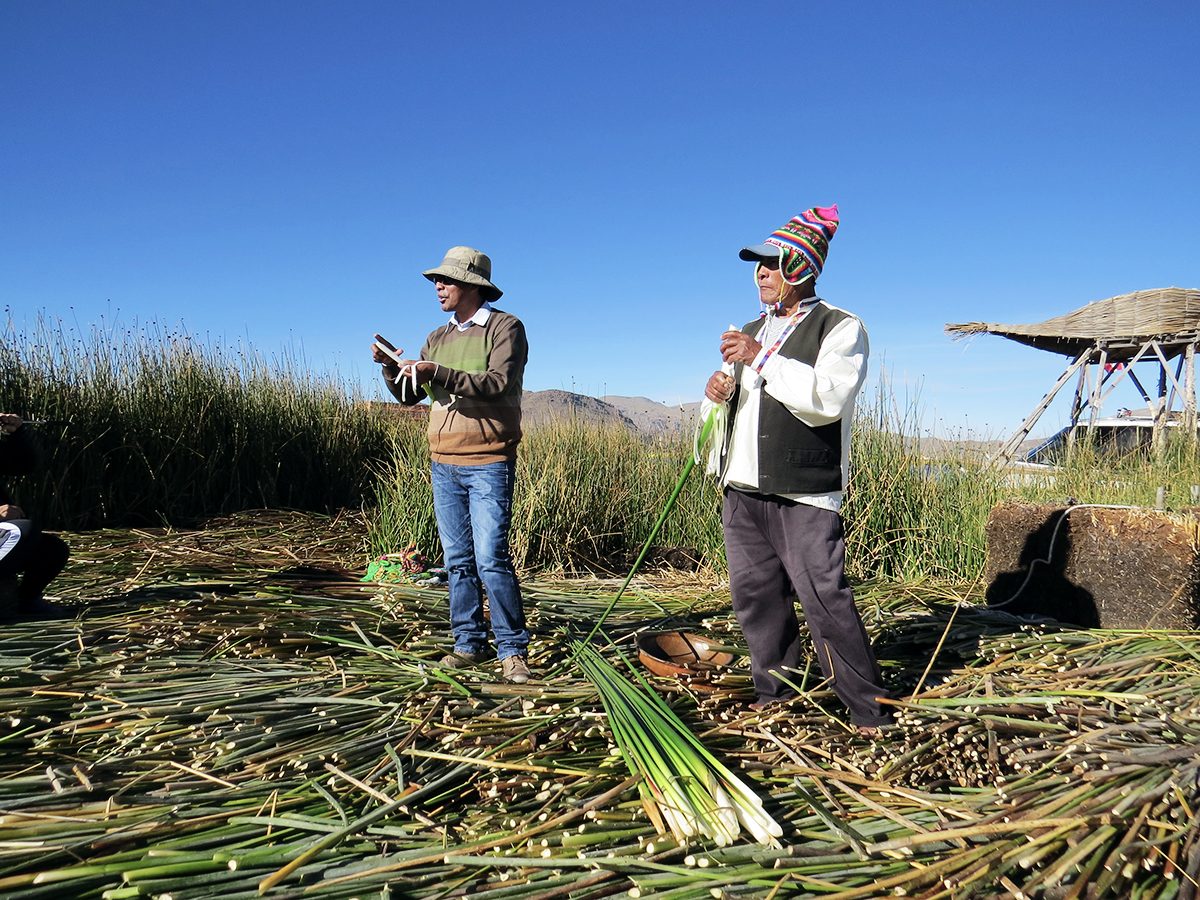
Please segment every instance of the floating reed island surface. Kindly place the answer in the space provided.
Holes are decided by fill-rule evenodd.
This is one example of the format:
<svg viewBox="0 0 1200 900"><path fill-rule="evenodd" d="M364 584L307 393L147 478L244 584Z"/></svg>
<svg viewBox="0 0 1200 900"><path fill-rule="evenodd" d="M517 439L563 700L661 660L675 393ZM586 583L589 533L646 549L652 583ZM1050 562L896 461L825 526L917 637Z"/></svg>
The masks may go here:
<svg viewBox="0 0 1200 900"><path fill-rule="evenodd" d="M862 584L857 592L898 710L898 725L876 740L857 736L813 664L789 675L805 692L790 708L753 713L744 657L697 685L633 671L637 637L648 630L684 628L736 652L743 647L721 583L666 577L637 581L587 649L574 648L612 598L614 581L527 583L535 682L507 685L493 666L454 672L435 665L447 641L445 591L359 582L364 526L357 520L266 513L225 519L201 531L100 531L71 537L76 556L61 585L75 619L7 625L0 633L0 894L6 898L387 897L586 898L619 895L650 897L1197 897L1200 857L1196 820L1200 798L1200 636L1194 633L1054 629L985 609L961 588L931 582ZM649 712L690 729L703 765L680 775L665 727L642 721ZM745 788L746 796L724 801L704 780L709 758ZM682 795L701 807L715 796L713 829L690 829ZM743 822L734 804L762 812Z"/></svg>

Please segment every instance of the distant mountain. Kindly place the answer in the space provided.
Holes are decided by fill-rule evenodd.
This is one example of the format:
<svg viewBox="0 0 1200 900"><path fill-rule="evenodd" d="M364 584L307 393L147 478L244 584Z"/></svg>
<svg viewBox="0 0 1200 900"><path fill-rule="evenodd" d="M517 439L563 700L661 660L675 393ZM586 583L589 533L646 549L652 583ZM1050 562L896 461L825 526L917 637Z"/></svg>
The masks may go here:
<svg viewBox="0 0 1200 900"><path fill-rule="evenodd" d="M649 437L691 430L699 404L693 403L680 406L669 406L641 397L606 396L602 399L560 390L525 391L522 400L523 419L526 425L532 426L565 419L597 424L617 424Z"/></svg>
<svg viewBox="0 0 1200 900"><path fill-rule="evenodd" d="M618 424L635 430L637 426L616 407L597 398L560 390L525 391L522 398L522 417L525 425L534 426L560 420L574 420L592 424Z"/></svg>
<svg viewBox="0 0 1200 900"><path fill-rule="evenodd" d="M635 424L638 429L649 434L660 434L681 431L689 431L693 428L700 404L696 402L675 406L670 406L642 397L626 397L609 395L601 399L618 409Z"/></svg>

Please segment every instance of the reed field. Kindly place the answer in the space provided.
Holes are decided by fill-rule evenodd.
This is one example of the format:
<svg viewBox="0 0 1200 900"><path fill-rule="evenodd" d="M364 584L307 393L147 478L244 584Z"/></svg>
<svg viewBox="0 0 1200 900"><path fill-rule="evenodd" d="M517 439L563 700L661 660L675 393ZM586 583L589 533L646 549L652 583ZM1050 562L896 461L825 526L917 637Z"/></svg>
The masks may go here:
<svg viewBox="0 0 1200 900"><path fill-rule="evenodd" d="M46 456L41 476L17 484L20 502L51 528L181 524L251 508L289 508L328 513L343 508L366 508L370 551L379 555L414 543L428 554L438 554L423 421L382 415L340 379L314 377L294 353L269 358L248 349L200 343L187 334L153 325L81 332L43 318L27 333L7 325L0 341L0 409L46 421L36 429ZM984 565L983 523L1000 498L1150 505L1162 486L1172 507L1191 506L1191 485L1200 485L1200 459L1194 443L1174 441L1156 464L1138 458L1115 464L1082 447L1060 471L1017 483L963 451L945 451L932 462L918 452L916 413L882 391L861 404L854 434L852 482L845 509L849 573L855 578L974 578ZM514 558L524 571L623 573L636 555L691 451L690 439L676 436L650 443L621 428L563 421L530 430L519 453L512 542ZM663 548L682 548L706 569L724 568L716 483L697 471L687 483L657 542Z"/></svg>
<svg viewBox="0 0 1200 900"><path fill-rule="evenodd" d="M513 535L532 633L530 684L504 683L494 661L463 671L436 664L449 645L445 588L360 581L367 558L414 544L437 561L423 421L379 416L339 383L306 377L302 361L209 347L153 329L79 337L44 322L33 336L6 332L0 364L0 408L46 420L47 469L18 483L21 505L69 531L73 561L52 588L68 617L0 624L0 896L7 898L403 898L798 897L1200 898L1200 632L1078 629L1022 619L982 605L985 518L1001 498L1151 505L1162 486L1171 506L1188 506L1200 473L1195 446L1172 443L1160 460L1101 461L1084 446L1061 471L1017 480L960 450L930 461L919 453L912 414L880 395L863 404L854 434L854 478L845 511L850 572L897 719L879 738L859 736L812 659L790 674L802 697L788 706L755 712L744 644L729 606L716 486L697 471L687 483L647 565L614 606L614 594L692 451L685 438L649 443L625 431L566 421L530 431L521 447ZM689 680L652 676L636 659L640 634L684 628L733 653L733 663ZM661 548L683 548L700 564L694 572L660 567Z"/></svg>
<svg viewBox="0 0 1200 900"><path fill-rule="evenodd" d="M9 321L0 337L0 410L46 422L35 427L46 459L39 477L18 484L20 501L48 527L80 529L107 526L175 524L251 508L294 508L328 512L361 505L371 495L372 473L382 460L389 440L387 423L367 411L360 399L338 380L310 376L302 359L288 353L269 359L249 349L201 343L186 333L157 326L95 328L85 334L44 317L28 331L17 331Z"/></svg>
<svg viewBox="0 0 1200 900"><path fill-rule="evenodd" d="M1200 485L1200 455L1194 442L1172 441L1160 460L1102 458L1083 444L1064 467L1017 478L1011 472L988 467L978 450L945 450L931 461L920 454L912 409L897 410L890 398L879 394L861 405L853 436L851 485L843 511L847 536L847 570L852 578L974 580L984 568L984 526L989 512L1000 499L1152 506L1161 486L1171 508L1192 507L1192 485ZM513 555L520 567L532 571L626 571L692 451L690 438L673 437L649 445L625 429L562 421L530 431L521 445L514 503ZM371 547L379 553L414 542L421 547L437 546L428 469L428 453L419 422L400 423L378 484L379 508L369 515ZM696 467L656 543L662 548L684 548L708 569L724 570L719 491L714 481Z"/></svg>
<svg viewBox="0 0 1200 900"><path fill-rule="evenodd" d="M535 428L524 437L519 454L513 513L512 553L519 568L536 571L623 573L630 564L670 492L692 447L680 439L649 445L625 428L563 421ZM421 547L439 546L432 510L428 449L421 422L398 423L389 462L383 467L377 489L378 507L369 514L371 547L379 553L414 542ZM718 494L713 484L697 476L689 480L661 534L660 545L686 548L708 567L724 565Z"/></svg>

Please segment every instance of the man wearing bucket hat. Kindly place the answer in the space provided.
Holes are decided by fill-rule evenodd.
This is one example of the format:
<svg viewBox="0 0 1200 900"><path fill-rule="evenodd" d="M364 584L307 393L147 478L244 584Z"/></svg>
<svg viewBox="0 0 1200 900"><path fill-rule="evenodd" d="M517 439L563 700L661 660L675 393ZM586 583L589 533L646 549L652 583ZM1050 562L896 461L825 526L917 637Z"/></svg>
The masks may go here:
<svg viewBox="0 0 1200 900"><path fill-rule="evenodd" d="M851 721L864 734L875 734L891 717L879 701L884 696L879 669L844 573L844 543L840 509L848 472L850 433L855 401L866 374L869 340L859 318L818 298L815 286L839 222L837 206L812 208L794 217L758 245L741 249L740 259L755 263L754 278L765 313L741 329L724 332L720 345L724 366L707 381L704 413L716 405L729 404L725 432L709 457L709 467L723 483L723 520L733 606L749 646L757 709L795 696L793 671L803 668L801 643L793 596L798 598L810 629L819 666L850 712Z"/></svg>
<svg viewBox="0 0 1200 900"><path fill-rule="evenodd" d="M520 589L508 546L517 447L521 437L521 397L528 347L524 328L519 318L491 306L503 293L491 280L491 261L486 254L463 245L447 251L441 264L422 273L434 286L442 311L451 314L449 321L429 334L417 360L401 359L379 335L372 348L389 390L400 402L411 405L430 396L429 436L434 507L448 577L450 616L455 648L440 661L444 667L463 667L478 664L491 656L481 591L486 588L496 651L505 679L519 684L528 680L527 649L529 641Z"/></svg>

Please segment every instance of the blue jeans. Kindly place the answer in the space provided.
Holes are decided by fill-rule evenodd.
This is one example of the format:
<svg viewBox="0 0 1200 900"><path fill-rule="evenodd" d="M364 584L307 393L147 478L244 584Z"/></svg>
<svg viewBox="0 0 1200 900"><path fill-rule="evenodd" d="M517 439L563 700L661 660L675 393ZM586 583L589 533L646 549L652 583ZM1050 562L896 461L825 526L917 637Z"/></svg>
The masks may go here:
<svg viewBox="0 0 1200 900"><path fill-rule="evenodd" d="M456 652L480 653L488 644L481 589L485 586L490 602L491 622L498 658L526 654L529 638L519 586L511 558L508 541L515 472L515 461L459 466L432 461L432 481L434 508L448 577L450 616Z"/></svg>

